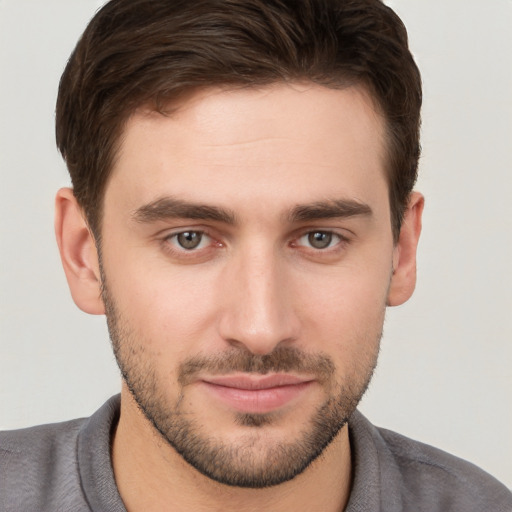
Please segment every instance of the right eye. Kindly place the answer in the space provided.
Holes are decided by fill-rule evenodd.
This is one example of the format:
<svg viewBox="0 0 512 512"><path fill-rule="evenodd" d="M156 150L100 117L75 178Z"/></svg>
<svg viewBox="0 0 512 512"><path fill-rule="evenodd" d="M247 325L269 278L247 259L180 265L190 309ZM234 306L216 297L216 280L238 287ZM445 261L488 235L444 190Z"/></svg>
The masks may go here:
<svg viewBox="0 0 512 512"><path fill-rule="evenodd" d="M166 239L169 243L173 245L175 249L190 251L201 249L208 246L211 242L210 237L201 231L196 231L191 230L187 231L184 231L170 235Z"/></svg>

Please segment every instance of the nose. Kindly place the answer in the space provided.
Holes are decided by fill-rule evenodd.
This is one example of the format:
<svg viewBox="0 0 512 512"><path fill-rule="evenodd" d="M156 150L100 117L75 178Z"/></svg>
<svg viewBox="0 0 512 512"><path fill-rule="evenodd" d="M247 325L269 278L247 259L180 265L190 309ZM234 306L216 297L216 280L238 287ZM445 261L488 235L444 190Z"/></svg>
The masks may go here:
<svg viewBox="0 0 512 512"><path fill-rule="evenodd" d="M242 346L255 355L268 355L280 344L292 342L298 338L300 325L292 303L293 289L284 263L270 250L246 251L251 253L242 254L230 261L224 270L221 301L223 305L219 325L220 336L228 343L234 346Z"/></svg>

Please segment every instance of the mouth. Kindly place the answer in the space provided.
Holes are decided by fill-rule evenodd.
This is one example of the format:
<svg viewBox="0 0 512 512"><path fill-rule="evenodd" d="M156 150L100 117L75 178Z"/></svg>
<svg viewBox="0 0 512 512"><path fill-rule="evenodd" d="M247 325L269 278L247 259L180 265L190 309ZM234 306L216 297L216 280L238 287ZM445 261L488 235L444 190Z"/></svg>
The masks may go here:
<svg viewBox="0 0 512 512"><path fill-rule="evenodd" d="M299 377L288 374L258 375L236 374L235 375L208 377L203 379L199 382L213 398L220 401L239 412L250 414L265 414L281 408L299 399L315 383L314 379L303 377Z"/></svg>

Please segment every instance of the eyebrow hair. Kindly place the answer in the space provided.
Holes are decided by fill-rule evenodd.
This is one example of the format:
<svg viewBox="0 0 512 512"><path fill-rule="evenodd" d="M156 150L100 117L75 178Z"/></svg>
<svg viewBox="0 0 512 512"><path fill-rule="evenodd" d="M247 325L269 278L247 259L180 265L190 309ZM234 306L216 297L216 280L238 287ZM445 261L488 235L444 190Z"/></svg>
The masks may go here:
<svg viewBox="0 0 512 512"><path fill-rule="evenodd" d="M140 207L133 212L132 216L137 222L146 223L175 218L206 220L216 221L228 224L236 224L236 217L234 213L228 210L214 206L194 203L171 197L164 197L156 200Z"/></svg>
<svg viewBox="0 0 512 512"><path fill-rule="evenodd" d="M368 204L353 200L343 199L333 200L321 201L306 205L298 205L292 209L289 215L290 222L300 222L333 218L345 218L357 216L370 216L374 213Z"/></svg>
<svg viewBox="0 0 512 512"><path fill-rule="evenodd" d="M166 197L155 200L136 209L131 215L134 220L141 223L148 223L175 218L205 220L215 221L233 225L237 222L235 213L229 210L220 207L190 202L172 197ZM330 200L295 206L287 216L289 223L335 218L344 218L358 216L371 216L373 212L369 205L353 200L340 199L336 200Z"/></svg>

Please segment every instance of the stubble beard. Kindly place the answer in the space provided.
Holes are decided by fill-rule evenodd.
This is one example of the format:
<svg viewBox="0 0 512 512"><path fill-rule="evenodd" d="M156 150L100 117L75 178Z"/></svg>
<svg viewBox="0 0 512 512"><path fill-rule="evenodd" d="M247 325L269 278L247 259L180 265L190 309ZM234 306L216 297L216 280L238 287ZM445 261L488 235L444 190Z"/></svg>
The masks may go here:
<svg viewBox="0 0 512 512"><path fill-rule="evenodd" d="M320 456L347 422L367 389L376 366L380 339L366 340L374 349L363 362L358 362L354 375L340 383L335 381L335 366L331 358L325 355L310 355L290 347L279 347L270 354L259 357L241 348L212 358L196 357L183 362L179 366L179 382L182 391L174 405L166 398L164 384L159 382L153 362L146 356L143 342L135 337L127 322L120 316L103 278L102 296L105 307L109 332L115 356L123 378L134 400L146 418L167 443L171 446L195 469L212 480L226 485L247 488L262 488L278 485L292 479L303 472L312 462ZM297 439L279 443L263 443L265 427L277 421L274 414L235 414L235 422L247 429L247 433L237 445L231 439L217 440L208 430L208 425L201 424L183 409L183 388L202 370L210 373L225 374L236 371L246 373L265 374L271 372L303 372L314 375L327 391L327 399L317 407L310 420L305 423Z"/></svg>

